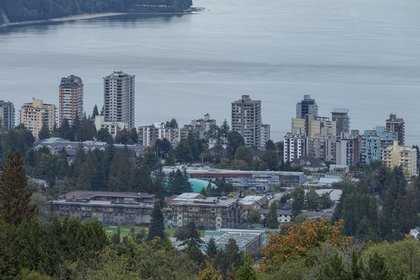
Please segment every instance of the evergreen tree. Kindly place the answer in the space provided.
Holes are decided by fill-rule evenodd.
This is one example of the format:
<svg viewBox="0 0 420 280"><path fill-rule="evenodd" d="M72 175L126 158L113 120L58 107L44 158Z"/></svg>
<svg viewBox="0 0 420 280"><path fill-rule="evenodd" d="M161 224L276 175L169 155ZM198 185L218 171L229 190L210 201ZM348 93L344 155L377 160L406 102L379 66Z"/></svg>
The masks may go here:
<svg viewBox="0 0 420 280"><path fill-rule="evenodd" d="M200 194L201 194L205 197L207 197L207 192L205 188L203 187L201 191L200 190Z"/></svg>
<svg viewBox="0 0 420 280"><path fill-rule="evenodd" d="M394 278L391 271L390 271L385 263L385 258L376 252L369 258L368 262L369 266L364 270L365 278L365 279L370 280L390 280L394 279Z"/></svg>
<svg viewBox="0 0 420 280"><path fill-rule="evenodd" d="M256 271L253 266L253 259L251 258L245 258L244 262L243 260L243 265L240 267L236 273L236 280L258 280Z"/></svg>
<svg viewBox="0 0 420 280"><path fill-rule="evenodd" d="M99 141L105 142L109 144L112 144L113 140L112 136L109 132L108 128L102 128L96 132L95 138L98 142Z"/></svg>
<svg viewBox="0 0 420 280"><path fill-rule="evenodd" d="M276 151L276 148L274 143L271 139L269 140L265 143L265 149L268 150Z"/></svg>
<svg viewBox="0 0 420 280"><path fill-rule="evenodd" d="M152 211L151 223L147 239L149 241L153 240L155 237L159 237L160 239L164 239L166 238L164 228L164 219L163 214L161 210L160 204L159 202L155 202L153 212Z"/></svg>
<svg viewBox="0 0 420 280"><path fill-rule="evenodd" d="M18 151L13 154L9 152L7 162L1 166L2 172L0 176L0 216L8 223L16 225L21 224L23 220L30 220L39 213L38 212L36 205L30 205L30 201L32 193L25 189L27 185L27 178L23 167L24 163L20 156L20 152Z"/></svg>
<svg viewBox="0 0 420 280"><path fill-rule="evenodd" d="M212 259L216 256L217 252L217 245L216 245L214 237L211 237L208 243L207 244L205 251L207 256Z"/></svg>
<svg viewBox="0 0 420 280"><path fill-rule="evenodd" d="M272 202L270 206L270 210L265 217L267 226L272 229L277 229L280 223L279 224L277 212L277 207L276 202Z"/></svg>
<svg viewBox="0 0 420 280"><path fill-rule="evenodd" d="M40 131L39 130L38 137L40 140L45 139L51 138L50 137L50 131L48 125L48 123L44 121Z"/></svg>
<svg viewBox="0 0 420 280"><path fill-rule="evenodd" d="M64 117L62 124L61 122L61 126L59 130L60 132L60 137L64 139L69 139L70 127L70 125L67 119L65 118Z"/></svg>
<svg viewBox="0 0 420 280"><path fill-rule="evenodd" d="M190 221L187 225L186 229L187 229L185 238L187 239L180 245L184 246L187 245L186 250L187 252L191 251L195 249L199 249L199 247L205 242L200 238L200 234L197 229L194 221Z"/></svg>
<svg viewBox="0 0 420 280"><path fill-rule="evenodd" d="M226 139L230 131L230 127L226 119L225 119L220 127L222 134L222 136Z"/></svg>
<svg viewBox="0 0 420 280"><path fill-rule="evenodd" d="M95 120L95 117L99 115L98 109L96 104L95 104L92 115L92 120Z"/></svg>

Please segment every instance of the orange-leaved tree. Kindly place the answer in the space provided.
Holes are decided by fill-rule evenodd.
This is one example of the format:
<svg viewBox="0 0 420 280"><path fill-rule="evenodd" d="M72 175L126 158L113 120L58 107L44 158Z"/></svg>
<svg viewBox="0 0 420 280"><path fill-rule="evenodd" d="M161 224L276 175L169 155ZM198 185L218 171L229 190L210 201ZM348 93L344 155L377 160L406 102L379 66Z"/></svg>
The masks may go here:
<svg viewBox="0 0 420 280"><path fill-rule="evenodd" d="M347 244L351 237L341 236L340 231L343 227L343 220L336 222L334 226L328 223L328 218L324 218L323 220L315 221L307 219L301 226L296 225L289 228L287 231L286 235L277 235L270 233L270 240L265 249L260 250L266 258L261 262L259 267L260 271L264 271L274 265L286 261L290 258L297 257L301 257L306 258L310 250L317 247L322 243L327 242L337 247L341 247Z"/></svg>

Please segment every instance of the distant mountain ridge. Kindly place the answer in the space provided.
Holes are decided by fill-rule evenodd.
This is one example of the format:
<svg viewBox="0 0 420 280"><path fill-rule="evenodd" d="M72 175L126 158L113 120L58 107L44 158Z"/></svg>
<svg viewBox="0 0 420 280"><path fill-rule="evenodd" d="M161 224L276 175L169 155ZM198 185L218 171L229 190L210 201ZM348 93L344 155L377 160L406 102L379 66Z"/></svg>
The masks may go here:
<svg viewBox="0 0 420 280"><path fill-rule="evenodd" d="M149 13L157 12L161 13L182 12L187 9L192 5L192 0L0 0L0 24L19 22L25 21L46 20L54 18L70 16L70 15L87 14L111 12L142 12Z"/></svg>

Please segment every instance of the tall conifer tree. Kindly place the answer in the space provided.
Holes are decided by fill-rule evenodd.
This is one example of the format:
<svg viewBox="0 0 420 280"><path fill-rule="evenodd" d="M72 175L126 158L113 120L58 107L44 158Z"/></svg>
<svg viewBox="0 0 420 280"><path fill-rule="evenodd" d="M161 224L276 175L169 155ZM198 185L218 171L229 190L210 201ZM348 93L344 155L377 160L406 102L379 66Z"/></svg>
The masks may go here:
<svg viewBox="0 0 420 280"><path fill-rule="evenodd" d="M24 219L29 220L38 214L38 211L36 205L30 206L30 201L32 193L26 190L27 183L27 179L24 168L23 169L24 163L18 150L13 154L9 152L7 162L1 166L2 172L0 179L0 214L5 221L10 224L19 225Z"/></svg>
<svg viewBox="0 0 420 280"><path fill-rule="evenodd" d="M155 202L153 212L152 211L151 225L149 231L147 240L150 241L157 237L162 238L160 239L165 239L164 224L164 219L163 214L161 210L160 204L159 202Z"/></svg>

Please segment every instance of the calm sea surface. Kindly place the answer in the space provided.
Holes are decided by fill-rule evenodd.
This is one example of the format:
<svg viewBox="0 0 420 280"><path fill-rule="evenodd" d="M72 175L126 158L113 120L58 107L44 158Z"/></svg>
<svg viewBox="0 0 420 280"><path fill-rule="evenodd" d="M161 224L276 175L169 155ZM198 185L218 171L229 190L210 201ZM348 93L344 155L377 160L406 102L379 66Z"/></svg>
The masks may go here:
<svg viewBox="0 0 420 280"><path fill-rule="evenodd" d="M295 104L307 94L316 99L321 116L331 116L330 112L336 107L350 108L351 129L365 130L384 124L390 113L395 113L406 120L406 144L420 144L420 2L416 0L316 0L195 0L193 5L206 8L199 13L180 16L127 16L0 28L0 99L14 102L17 111L24 102L31 102L33 96L58 105L58 86L61 78L73 74L81 77L85 86L84 109L90 115L95 104L100 108L103 103L103 78L117 69L136 76L136 126L146 125L175 118L183 125L208 113L220 124L225 118L230 122L230 103L247 93L253 99L262 100L262 122L271 124L271 137L278 142L290 128L290 119L295 116Z"/></svg>

